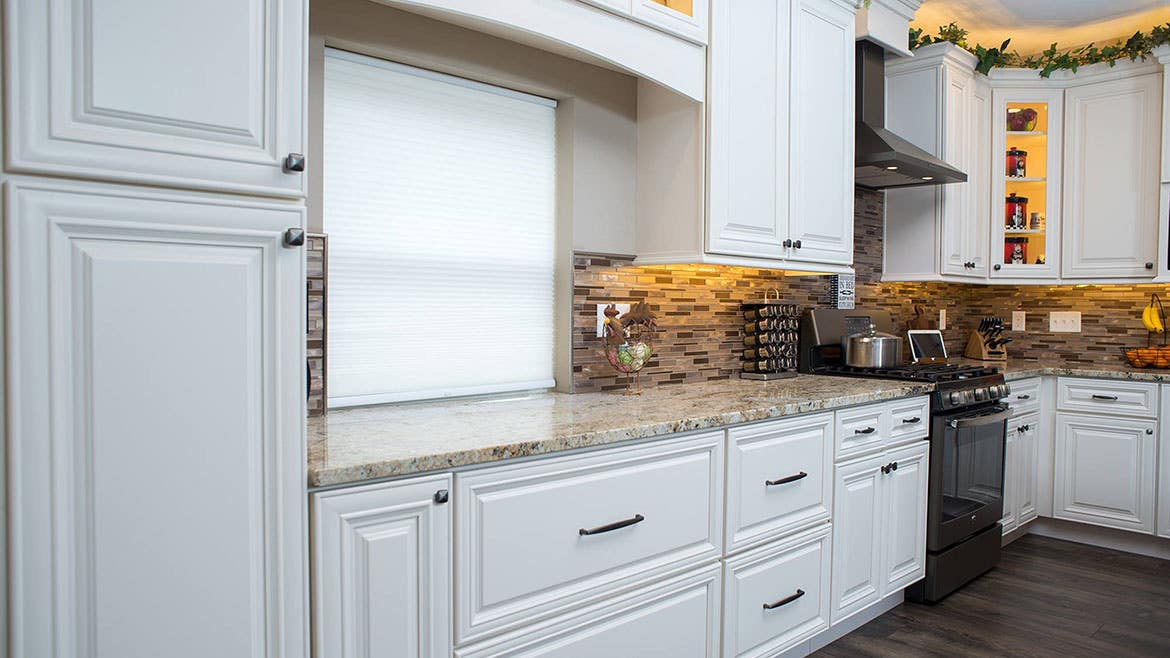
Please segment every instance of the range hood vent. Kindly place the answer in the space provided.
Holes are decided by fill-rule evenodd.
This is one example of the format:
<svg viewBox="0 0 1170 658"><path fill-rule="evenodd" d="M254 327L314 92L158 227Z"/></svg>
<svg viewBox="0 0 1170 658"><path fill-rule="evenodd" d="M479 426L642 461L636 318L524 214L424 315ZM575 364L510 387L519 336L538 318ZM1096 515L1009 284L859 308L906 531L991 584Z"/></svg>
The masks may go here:
<svg viewBox="0 0 1170 658"><path fill-rule="evenodd" d="M884 128L885 93L884 50L876 44L862 40L856 44L856 101L855 184L870 189L881 189L967 182L966 174Z"/></svg>

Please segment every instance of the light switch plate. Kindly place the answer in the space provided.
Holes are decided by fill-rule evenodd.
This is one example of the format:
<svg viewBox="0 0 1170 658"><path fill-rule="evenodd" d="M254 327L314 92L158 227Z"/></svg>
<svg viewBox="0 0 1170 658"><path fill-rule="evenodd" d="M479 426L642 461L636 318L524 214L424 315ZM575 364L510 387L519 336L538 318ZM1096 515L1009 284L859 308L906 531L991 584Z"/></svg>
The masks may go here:
<svg viewBox="0 0 1170 658"><path fill-rule="evenodd" d="M604 326L605 316L604 312L607 305L605 304L597 304L597 324L596 337L604 337ZM631 308L631 304L627 303L616 303L614 305L621 315L625 315Z"/></svg>
<svg viewBox="0 0 1170 658"><path fill-rule="evenodd" d="M1013 311L1012 316L1012 321L1011 330L1014 332L1022 332L1026 331L1026 311Z"/></svg>
<svg viewBox="0 0 1170 658"><path fill-rule="evenodd" d="M1070 311L1068 312L1050 312L1049 317L1049 331L1055 333L1081 333L1081 313L1078 311Z"/></svg>
<svg viewBox="0 0 1170 658"><path fill-rule="evenodd" d="M946 309L940 309L939 312L939 323L938 321L940 331L946 330Z"/></svg>

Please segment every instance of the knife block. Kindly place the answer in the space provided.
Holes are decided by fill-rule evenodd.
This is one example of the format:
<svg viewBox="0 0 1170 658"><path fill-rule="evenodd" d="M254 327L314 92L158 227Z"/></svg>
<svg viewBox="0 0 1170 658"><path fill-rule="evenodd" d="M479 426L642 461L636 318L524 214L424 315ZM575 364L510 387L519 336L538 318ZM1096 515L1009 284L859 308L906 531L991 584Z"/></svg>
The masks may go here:
<svg viewBox="0 0 1170 658"><path fill-rule="evenodd" d="M986 361L1007 361L1007 356L1006 348L1001 346L993 349L987 347L987 341L990 339L974 329L971 333L965 349L964 356L971 359Z"/></svg>

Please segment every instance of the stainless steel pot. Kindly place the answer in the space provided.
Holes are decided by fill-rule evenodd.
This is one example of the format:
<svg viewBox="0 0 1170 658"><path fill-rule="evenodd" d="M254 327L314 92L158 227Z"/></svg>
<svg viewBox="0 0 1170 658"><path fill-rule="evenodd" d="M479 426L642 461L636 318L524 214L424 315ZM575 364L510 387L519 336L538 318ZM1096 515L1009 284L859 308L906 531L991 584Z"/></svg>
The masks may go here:
<svg viewBox="0 0 1170 658"><path fill-rule="evenodd" d="M845 362L848 366L874 368L891 368L901 364L902 339L899 337L877 331L872 323L867 331L850 335L842 339L842 347L845 357Z"/></svg>

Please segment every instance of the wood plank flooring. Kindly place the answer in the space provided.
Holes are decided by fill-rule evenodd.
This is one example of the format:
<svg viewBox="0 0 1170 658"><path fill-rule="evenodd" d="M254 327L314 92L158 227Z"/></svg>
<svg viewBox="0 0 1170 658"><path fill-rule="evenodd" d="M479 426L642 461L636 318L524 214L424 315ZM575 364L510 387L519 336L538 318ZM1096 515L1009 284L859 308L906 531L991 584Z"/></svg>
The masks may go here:
<svg viewBox="0 0 1170 658"><path fill-rule="evenodd" d="M905 603L814 654L821 658L870 656L879 657L946 656L1046 656L1107 658L1135 656L1170 657L1170 561L1109 550L1028 534L1006 547L999 566L935 606Z"/></svg>

